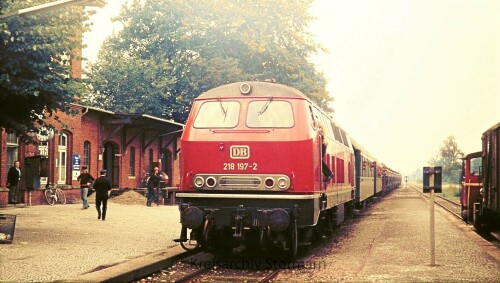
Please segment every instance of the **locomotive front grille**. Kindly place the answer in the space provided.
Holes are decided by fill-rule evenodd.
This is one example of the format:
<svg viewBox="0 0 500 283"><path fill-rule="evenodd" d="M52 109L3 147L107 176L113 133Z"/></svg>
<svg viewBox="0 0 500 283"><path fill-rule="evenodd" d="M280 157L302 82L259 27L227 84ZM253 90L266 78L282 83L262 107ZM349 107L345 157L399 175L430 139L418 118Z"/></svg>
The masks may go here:
<svg viewBox="0 0 500 283"><path fill-rule="evenodd" d="M287 175L279 174L257 174L253 175L233 174L198 174L193 177L193 185L197 190L210 191L227 191L234 190L232 191L254 190L263 191L261 190L270 191L284 191L289 189L291 185L290 179Z"/></svg>
<svg viewBox="0 0 500 283"><path fill-rule="evenodd" d="M255 177L233 176L221 176L219 179L219 185L221 188L225 188L232 187L239 188L258 189L262 184L261 178Z"/></svg>

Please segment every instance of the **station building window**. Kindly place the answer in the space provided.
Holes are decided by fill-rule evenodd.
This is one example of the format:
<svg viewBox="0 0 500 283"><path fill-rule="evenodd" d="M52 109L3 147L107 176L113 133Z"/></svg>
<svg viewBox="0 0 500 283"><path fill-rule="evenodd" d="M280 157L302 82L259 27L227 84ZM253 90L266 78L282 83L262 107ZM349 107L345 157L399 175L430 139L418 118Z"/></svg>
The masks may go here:
<svg viewBox="0 0 500 283"><path fill-rule="evenodd" d="M18 160L18 152L19 144L17 134L13 133L7 133L7 138L6 142L7 150L7 167L5 168L9 168L13 166L15 161Z"/></svg>
<svg viewBox="0 0 500 283"><path fill-rule="evenodd" d="M129 150L129 176L135 176L135 148L133 145Z"/></svg>
<svg viewBox="0 0 500 283"><path fill-rule="evenodd" d="M83 152L83 160L82 165L87 167L90 173L91 155L91 144L89 141L85 141L84 143Z"/></svg>
<svg viewBox="0 0 500 283"><path fill-rule="evenodd" d="M59 134L58 155L58 164L57 168L58 172L58 184L65 184L66 182L66 173L67 159L67 155L68 137L66 133L61 133Z"/></svg>
<svg viewBox="0 0 500 283"><path fill-rule="evenodd" d="M149 168L148 169L149 171L147 172L153 172L153 149L149 149L148 165Z"/></svg>

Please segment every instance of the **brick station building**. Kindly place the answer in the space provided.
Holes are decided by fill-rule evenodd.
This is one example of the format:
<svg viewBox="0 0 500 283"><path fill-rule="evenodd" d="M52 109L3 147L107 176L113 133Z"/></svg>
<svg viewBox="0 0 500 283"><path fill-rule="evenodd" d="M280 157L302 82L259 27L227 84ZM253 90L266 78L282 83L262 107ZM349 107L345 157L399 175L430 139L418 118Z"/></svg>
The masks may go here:
<svg viewBox="0 0 500 283"><path fill-rule="evenodd" d="M167 173L169 180L165 187L174 191L180 182L179 161L179 139L185 125L143 114L123 114L71 103L70 107L76 114L55 113L61 122L53 121L54 135L51 140L38 142L38 144L26 143L25 137L7 133L2 129L0 133L0 206L6 206L8 201L8 191L6 187L7 173L16 159L20 161L22 174L19 198L19 202L33 205L46 203L43 191L48 181L64 189L68 203L76 202L80 198L79 183L76 179L82 166L88 166L90 174L97 178L101 169L106 169L113 188L121 190L145 187L142 180L146 173L150 172L154 166L160 167L160 171Z"/></svg>
<svg viewBox="0 0 500 283"><path fill-rule="evenodd" d="M70 108L78 114L73 116L63 113L54 113L62 123L49 120L55 128L54 137L47 141L39 141L38 144L26 143L25 136L7 133L0 127L0 208L8 204L8 191L6 187L7 173L16 160L20 160L22 176L20 186L19 203L47 204L43 192L48 181L64 189L68 204L80 199L79 183L76 179L82 166L88 166L90 174L97 178L101 169L106 169L113 188L123 190L143 187L141 180L156 165L170 177L166 187L172 191L180 185L179 160L179 140L185 125L144 114L130 114L116 113L93 107L71 104ZM82 78L81 48L77 48L71 56L71 78ZM107 1L98 0L81 3L85 6L103 7Z"/></svg>

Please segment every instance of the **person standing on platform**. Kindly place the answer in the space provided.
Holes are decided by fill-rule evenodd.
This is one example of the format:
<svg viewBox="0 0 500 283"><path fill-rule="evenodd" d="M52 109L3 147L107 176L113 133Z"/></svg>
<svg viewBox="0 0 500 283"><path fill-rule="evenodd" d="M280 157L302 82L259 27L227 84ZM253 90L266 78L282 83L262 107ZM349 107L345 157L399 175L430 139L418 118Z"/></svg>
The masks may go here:
<svg viewBox="0 0 500 283"><path fill-rule="evenodd" d="M13 166L9 169L7 177L7 184L6 184L9 189L9 202L15 204L17 204L19 201L18 197L19 193L19 188L21 176L20 163L20 161L16 160Z"/></svg>
<svg viewBox="0 0 500 283"><path fill-rule="evenodd" d="M101 170L100 173L101 176L96 179L94 183L93 187L96 192L96 207L98 214L98 219L102 218L103 222L106 218L107 207L108 193L111 189L111 184L107 177L106 176L106 170ZM102 212L101 209L101 203L102 205Z"/></svg>
<svg viewBox="0 0 500 283"><path fill-rule="evenodd" d="M78 181L80 181L80 187L81 197L83 204L83 205L82 209L86 209L89 207L88 200L88 192L90 184L95 180L94 177L89 174L87 166L83 166L82 168L82 172L77 178Z"/></svg>
<svg viewBox="0 0 500 283"><path fill-rule="evenodd" d="M147 183L147 188L148 192L147 197L147 201L146 205L150 207L153 201L154 203L155 197L155 188L159 188L160 184L161 178L159 174L159 168L155 166L153 174L151 173Z"/></svg>

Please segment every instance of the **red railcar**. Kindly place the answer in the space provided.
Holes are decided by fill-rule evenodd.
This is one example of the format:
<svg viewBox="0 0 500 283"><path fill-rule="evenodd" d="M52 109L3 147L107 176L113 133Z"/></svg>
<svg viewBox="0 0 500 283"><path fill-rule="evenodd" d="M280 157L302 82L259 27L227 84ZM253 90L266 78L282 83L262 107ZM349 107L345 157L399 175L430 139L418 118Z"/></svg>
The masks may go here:
<svg viewBox="0 0 500 283"><path fill-rule="evenodd" d="M185 248L201 246L216 249L229 249L243 245L265 250L274 247L280 247L296 256L299 245L309 245L316 230L329 231L343 221L346 208L352 205L355 193L354 151L348 134L298 90L280 84L264 82L243 82L230 84L207 91L195 99L181 139L181 188L177 195L181 216L182 229L179 241ZM322 173L322 161L334 172L334 177L327 181ZM322 139L319 131L320 125L325 131L324 138L328 140L326 153L321 155ZM376 190L372 187L372 196Z"/></svg>
<svg viewBox="0 0 500 283"><path fill-rule="evenodd" d="M462 167L462 176L460 185L461 191L460 197L461 207L461 214L463 219L467 222L473 222L474 214L474 203L480 203L481 199L480 191L481 187L480 179L481 157L481 152L476 152L467 155L463 158Z"/></svg>
<svg viewBox="0 0 500 283"><path fill-rule="evenodd" d="M487 228L491 230L495 230L500 228L500 198L499 194L500 182L500 149L500 123L498 123L483 133L482 138L482 151L469 154L463 158L461 192L462 217L466 221L473 224L479 228Z"/></svg>

